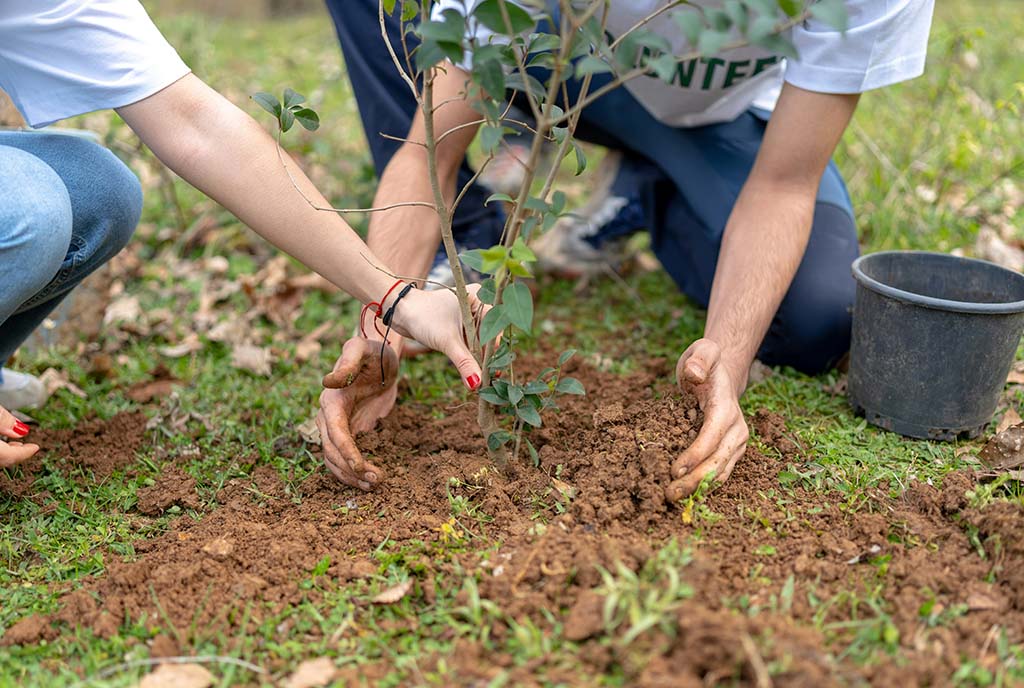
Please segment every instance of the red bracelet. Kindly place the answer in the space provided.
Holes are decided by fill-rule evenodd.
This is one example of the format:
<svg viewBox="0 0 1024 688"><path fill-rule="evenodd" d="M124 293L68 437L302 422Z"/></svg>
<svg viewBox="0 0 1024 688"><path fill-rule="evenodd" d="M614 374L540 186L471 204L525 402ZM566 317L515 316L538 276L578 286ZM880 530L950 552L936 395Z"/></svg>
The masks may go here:
<svg viewBox="0 0 1024 688"><path fill-rule="evenodd" d="M377 332L382 338L386 335L382 332L377 322L383 315L383 306L390 295L404 280L398 279L387 291L382 299L378 302L369 302L361 309L359 323L360 331L364 339L367 338L364 323L365 316L368 310L373 310L374 316L374 326Z"/></svg>

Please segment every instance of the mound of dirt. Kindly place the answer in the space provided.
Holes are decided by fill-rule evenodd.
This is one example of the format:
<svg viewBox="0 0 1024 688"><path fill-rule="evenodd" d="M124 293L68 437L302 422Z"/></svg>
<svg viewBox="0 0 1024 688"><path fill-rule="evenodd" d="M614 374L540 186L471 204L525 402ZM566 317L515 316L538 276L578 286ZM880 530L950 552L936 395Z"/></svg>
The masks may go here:
<svg viewBox="0 0 1024 688"><path fill-rule="evenodd" d="M147 419L143 414L135 412L120 412L108 420L95 419L84 422L71 429L54 429L41 428L33 433L33 440L45 451L54 453L64 458L69 465L81 467L90 471L97 480L107 477L116 470L134 462L146 441L145 431Z"/></svg>
<svg viewBox="0 0 1024 688"><path fill-rule="evenodd" d="M940 489L915 483L898 499L879 489L823 493L780 483L780 474L806 455L777 415L760 412L750 422L761 441L775 449L769 457L750 448L729 482L686 510L664 501L670 463L695 438L703 419L694 402L654 383L656 371L623 379L578 364L573 372L590 391L587 397L564 400L565 410L532 435L540 465L520 461L511 475L498 474L486 459L472 404L459 406L424 428L431 409L404 404L359 443L387 473L382 488L369 494L341 486L324 471L299 484L283 481L270 467L257 467L250 479L229 480L217 496L219 506L197 521L187 516L172 521L168 533L136 543L134 561L109 560L107 571L64 599L64 611L48 618L29 617L7 631L3 644L32 643L81 624L102 636L130 619L174 624L174 637L186 645L218 632L236 636L243 624L253 627L287 605L319 601L318 586L305 584L324 561L329 580L346 581L376 574L372 554L386 538L397 544L443 541L456 497L493 517L487 523L458 523L467 537L500 544L495 550L474 546L446 561L425 557L416 564L420 581L412 594L426 605L434 600L433 573L471 572L477 576L479 593L513 619L550 631L552 617L578 645L584 673L546 664L545 656L516 668L505 653L467 642L445 660L467 685L510 669L514 685L538 685L541 667L547 680L587 686L590 676L613 671L637 686L760 685L797 686L869 682L881 685L943 685L965 651L984 664L996 661L990 636L995 625L1013 642L1024 640L1024 515L1019 507L1001 502L982 510L970 510L965 494L975 484L969 474L950 474ZM640 571L673 538L693 555L677 572L692 592L660 624L630 634L628 624L609 629L605 622L602 571ZM140 491L139 510L158 514L173 504L196 509L194 481L172 466L156 486ZM892 660L864 666L845 654L865 627L892 651ZM388 672L384 664L345 669L345 679L373 681ZM489 632L498 648L511 630L498 622Z"/></svg>

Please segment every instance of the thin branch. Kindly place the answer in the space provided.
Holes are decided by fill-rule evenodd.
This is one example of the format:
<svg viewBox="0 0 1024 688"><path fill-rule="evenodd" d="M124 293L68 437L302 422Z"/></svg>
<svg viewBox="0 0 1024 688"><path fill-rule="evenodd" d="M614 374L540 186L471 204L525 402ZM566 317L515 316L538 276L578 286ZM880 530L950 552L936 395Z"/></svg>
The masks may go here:
<svg viewBox="0 0 1024 688"><path fill-rule="evenodd" d="M672 0L659 9L643 18L638 21L626 31L620 35L609 45L609 49L613 51L619 46L622 41L635 31L641 28L651 21L669 10L682 5L693 5L687 0Z"/></svg>
<svg viewBox="0 0 1024 688"><path fill-rule="evenodd" d="M423 147L425 147L424 143L406 138L392 135L382 132L378 132L378 135L384 139L391 140L402 143L406 143Z"/></svg>
<svg viewBox="0 0 1024 688"><path fill-rule="evenodd" d="M401 77L406 83L417 102L419 98L415 83L409 76L403 68L389 38L385 18L383 0L379 0L378 5L378 16L381 35L394 64L395 64Z"/></svg>
<svg viewBox="0 0 1024 688"><path fill-rule="evenodd" d="M409 282L418 282L424 284L431 284L441 288L455 293L455 288L444 283L415 276L405 276L394 273L378 265L369 259L365 253L360 253L361 257L373 268L394 279Z"/></svg>

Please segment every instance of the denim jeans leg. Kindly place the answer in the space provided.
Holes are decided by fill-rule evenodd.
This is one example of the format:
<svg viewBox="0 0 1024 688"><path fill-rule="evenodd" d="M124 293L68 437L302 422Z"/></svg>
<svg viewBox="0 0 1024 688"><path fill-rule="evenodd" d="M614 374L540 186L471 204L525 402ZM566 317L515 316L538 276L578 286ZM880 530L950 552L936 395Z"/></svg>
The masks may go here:
<svg viewBox="0 0 1024 688"><path fill-rule="evenodd" d="M48 247L50 263L29 257L4 256L0 264L0 289L5 283L17 281L15 275L32 282L32 288L18 293L17 304L7 304L0 296L0 329L0 361L6 360L73 288L120 251L131 237L141 213L142 196L140 184L132 172L108 150L80 137L44 132L0 132L0 150L9 151L7 155L33 159L33 172L21 174L23 181L12 189L14 195L23 198L28 190L46 199L62 199L65 211L61 227L48 217L38 218L41 201L11 203L33 219L35 252L40 253L42 245ZM3 185L0 181L0 208L5 208ZM63 243L62 252L52 248L58 236ZM0 221L0 238L6 233L5 222ZM13 274L8 278L5 269Z"/></svg>

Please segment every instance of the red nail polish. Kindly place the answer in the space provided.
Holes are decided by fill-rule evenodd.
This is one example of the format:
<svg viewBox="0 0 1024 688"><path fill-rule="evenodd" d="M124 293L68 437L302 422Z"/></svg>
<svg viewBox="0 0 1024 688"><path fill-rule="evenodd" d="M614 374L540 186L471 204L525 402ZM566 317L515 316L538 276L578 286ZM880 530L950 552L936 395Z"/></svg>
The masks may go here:
<svg viewBox="0 0 1024 688"><path fill-rule="evenodd" d="M466 380L467 384L472 391L476 391L479 387L481 383L480 377L475 374L471 374Z"/></svg>
<svg viewBox="0 0 1024 688"><path fill-rule="evenodd" d="M30 429L27 425L20 421L16 421L13 427L14 432L19 436L23 437L29 434Z"/></svg>

